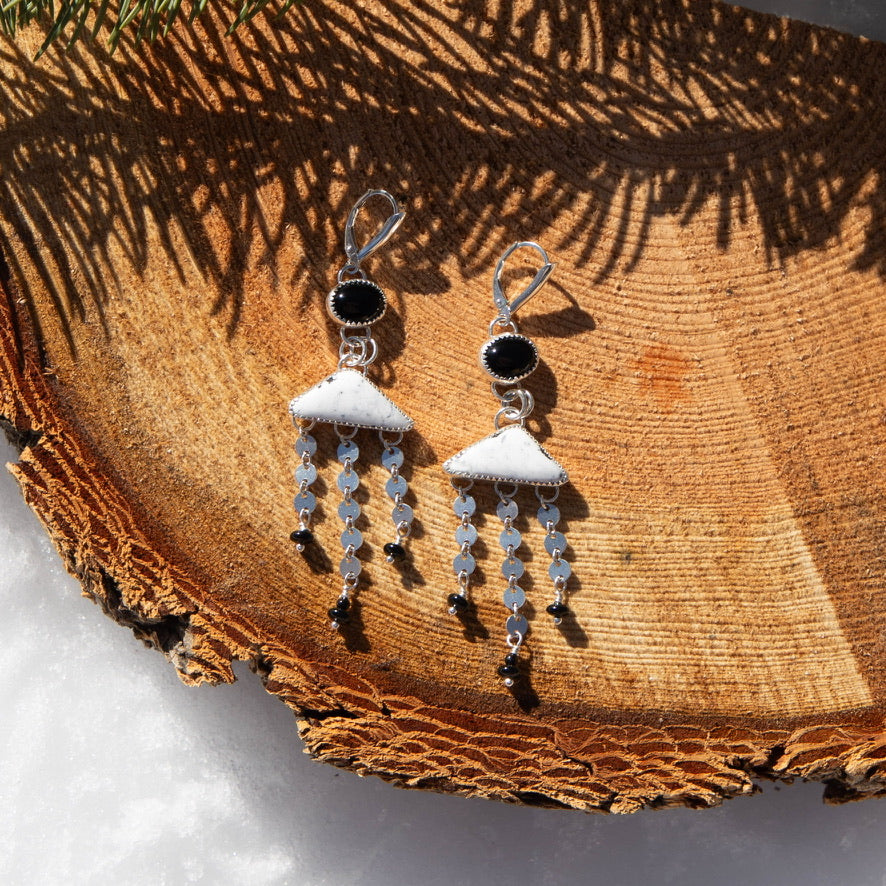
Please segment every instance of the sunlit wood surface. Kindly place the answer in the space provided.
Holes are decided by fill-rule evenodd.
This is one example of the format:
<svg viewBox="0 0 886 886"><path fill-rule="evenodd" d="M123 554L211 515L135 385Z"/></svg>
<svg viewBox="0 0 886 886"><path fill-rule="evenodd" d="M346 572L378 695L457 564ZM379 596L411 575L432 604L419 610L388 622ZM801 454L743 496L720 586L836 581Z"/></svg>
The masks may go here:
<svg viewBox="0 0 886 886"><path fill-rule="evenodd" d="M710 805L751 789L751 773L822 778L836 800L880 792L884 679L886 250L886 49L857 38L709 2L522 3L305 3L225 37L217 24L183 25L153 47L123 46L113 58L85 45L30 61L42 35L1 46L0 220L3 278L0 412L25 449L15 474L71 569L107 611L163 650L188 682L231 680L230 660L248 658L294 711L306 745L317 757L409 785L531 802L630 811L646 804ZM544 364L527 382L538 402L531 428L572 477L560 500L571 549L570 616L558 630L543 610L551 597L541 533L525 498L529 675L510 693L495 673L505 651L494 497L481 491L475 616L462 623L447 613L456 522L442 460L491 431L496 404L475 361L492 315L491 275L501 251L517 239L537 239L558 263L552 282L521 310L521 330L535 339ZM354 626L333 634L326 612L339 592L334 436L320 430L318 551L305 561L293 551L294 435L286 402L335 368L338 337L322 306L342 259L341 234L350 205L370 186L392 190L409 213L401 231L368 267L391 299L372 376L417 422L404 444L417 527L408 566L398 572L383 560L391 526L378 440L367 434L361 464L365 573Z"/></svg>

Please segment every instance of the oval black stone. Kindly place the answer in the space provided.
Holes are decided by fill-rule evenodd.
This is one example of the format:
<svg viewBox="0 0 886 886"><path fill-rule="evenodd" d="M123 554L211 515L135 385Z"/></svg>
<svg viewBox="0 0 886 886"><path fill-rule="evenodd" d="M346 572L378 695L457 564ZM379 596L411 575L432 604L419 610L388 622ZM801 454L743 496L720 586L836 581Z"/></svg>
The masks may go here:
<svg viewBox="0 0 886 886"><path fill-rule="evenodd" d="M384 315L386 308L386 299L382 290L375 284L367 280L355 279L338 284L327 296L327 310L336 321L346 326L362 326L374 323Z"/></svg>
<svg viewBox="0 0 886 886"><path fill-rule="evenodd" d="M455 609L458 612L464 612L468 607L468 601L462 594L452 593L447 598L447 602L451 608Z"/></svg>
<svg viewBox="0 0 886 886"><path fill-rule="evenodd" d="M556 618L560 618L569 613L569 610L567 605L561 602L555 602L545 607L548 613Z"/></svg>
<svg viewBox="0 0 886 886"><path fill-rule="evenodd" d="M515 666L511 665L501 665L497 670L498 675L504 678L517 678L520 674L519 669Z"/></svg>
<svg viewBox="0 0 886 886"><path fill-rule="evenodd" d="M519 658L516 653L510 653L505 656L504 662L506 666L515 666L518 664Z"/></svg>
<svg viewBox="0 0 886 886"><path fill-rule="evenodd" d="M309 529L300 529L293 531L290 535L290 539L294 542L301 544L308 544L314 541L314 535Z"/></svg>
<svg viewBox="0 0 886 886"><path fill-rule="evenodd" d="M402 545L392 542L384 544L383 549L384 553L393 560L401 560L405 559L406 551Z"/></svg>
<svg viewBox="0 0 886 886"><path fill-rule="evenodd" d="M488 374L500 381L519 381L534 371L538 364L538 353L531 340L523 336L509 333L497 336L487 341L481 350L481 364Z"/></svg>
<svg viewBox="0 0 886 886"><path fill-rule="evenodd" d="M351 604L350 600L347 596L343 596L338 599L336 604L336 608L340 610L345 611L349 609Z"/></svg>

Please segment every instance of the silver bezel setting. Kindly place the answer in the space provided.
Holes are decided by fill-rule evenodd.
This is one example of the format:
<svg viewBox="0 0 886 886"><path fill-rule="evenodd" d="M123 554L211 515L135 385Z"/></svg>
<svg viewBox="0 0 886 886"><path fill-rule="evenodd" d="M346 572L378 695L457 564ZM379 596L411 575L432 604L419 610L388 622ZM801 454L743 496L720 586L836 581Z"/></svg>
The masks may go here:
<svg viewBox="0 0 886 886"><path fill-rule="evenodd" d="M370 326L379 321L385 315L387 308L387 298L382 288L370 280L359 278L351 280L346 280L339 283L329 292L326 298L326 310L330 317L343 327L352 329ZM381 312L370 320L358 322L347 320L335 312L333 304L333 298L336 293L354 284L371 287L381 295Z"/></svg>
<svg viewBox="0 0 886 886"><path fill-rule="evenodd" d="M480 349L478 360L480 366L491 378L503 383L514 383L525 379L537 369L540 359L538 350L534 342L528 337L515 332L508 331L494 336L487 340ZM498 341L508 338L512 339L516 338L526 342L530 345L534 355L534 364L529 370L519 376L506 377L493 372L487 362L486 357L489 348Z"/></svg>

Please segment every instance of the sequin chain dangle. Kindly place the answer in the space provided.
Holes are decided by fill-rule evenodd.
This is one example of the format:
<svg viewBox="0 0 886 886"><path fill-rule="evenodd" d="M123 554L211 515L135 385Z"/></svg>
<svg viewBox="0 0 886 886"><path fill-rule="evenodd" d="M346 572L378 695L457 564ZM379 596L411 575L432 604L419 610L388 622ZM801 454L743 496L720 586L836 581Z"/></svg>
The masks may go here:
<svg viewBox="0 0 886 886"><path fill-rule="evenodd" d="M399 446L403 433L413 428L413 421L366 377L368 368L377 358L377 345L370 328L386 313L387 301L383 290L368 279L360 264L392 237L405 215L392 195L383 190L370 190L357 201L347 219L344 238L346 262L337 275L337 283L326 298L327 312L340 327L341 344L337 371L291 401L289 411L299 432L295 447L300 462L294 475L299 488L294 503L300 526L290 535L300 553L315 540L310 522L317 503L310 487L318 475L312 460L318 445L310 433L316 422L332 424L339 441L336 455L341 467L336 483L342 498L337 513L343 524L341 539L343 554L339 567L342 580L342 592L328 613L334 630L350 620L352 598L358 587L362 566L357 556L364 539L356 524L362 511L354 496L361 482L356 467L360 451L355 438L359 429L378 430L382 446L381 462L390 475L385 488L392 501L393 540L383 546L388 562L404 559L413 517L412 508L403 502L408 486L401 472L405 457ZM368 243L361 248L357 244L354 231L358 213L369 200L378 196L390 204L391 214Z"/></svg>
<svg viewBox="0 0 886 886"><path fill-rule="evenodd" d="M489 326L489 338L480 349L480 365L493 380L491 389L500 402L494 433L453 456L442 465L457 493L453 509L460 523L455 533L459 551L452 563L459 589L448 596L449 612L457 616L469 608L469 586L476 564L470 549L479 536L471 521L477 502L469 493L475 481L492 481L498 500L496 512L503 525L498 539L504 555L501 571L506 583L502 600L509 613L506 623L508 653L497 672L510 688L520 676L519 653L530 626L521 611L527 597L518 582L526 570L518 552L524 540L515 525L519 512L515 498L520 485L533 485L539 503L537 518L545 534L545 548L553 560L548 570L554 586L553 601L546 609L558 625L568 610L565 600L566 584L572 569L562 558L567 544L564 534L556 529L561 515L555 504L560 487L568 482L567 473L523 427L535 404L532 394L519 384L537 368L539 358L534 342L519 333L513 315L547 280L554 268L545 251L533 241L513 244L499 260L493 279L493 299L498 313ZM544 262L529 285L511 301L506 298L500 280L506 262L516 249L533 248Z"/></svg>

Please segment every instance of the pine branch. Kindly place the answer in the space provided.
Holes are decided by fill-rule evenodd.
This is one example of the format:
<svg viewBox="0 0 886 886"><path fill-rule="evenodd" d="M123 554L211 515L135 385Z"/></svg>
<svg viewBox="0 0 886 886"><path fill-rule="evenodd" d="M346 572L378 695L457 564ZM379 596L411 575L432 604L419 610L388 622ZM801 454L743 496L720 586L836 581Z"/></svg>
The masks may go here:
<svg viewBox="0 0 886 886"><path fill-rule="evenodd" d="M167 34L182 12L183 0L116 0L117 8L112 11L110 0L64 0L58 5L55 0L0 0L0 27L5 34L12 36L32 22L51 20L49 31L37 54L38 58L55 41L66 33L68 49L87 32L95 40L103 27L109 31L108 44L110 51L114 52L124 31L130 28L134 30L136 43L155 40L157 36ZM272 2L279 7L278 14L283 15L297 0L241 0L240 8L228 29L228 35ZM209 0L191 0L187 19L192 22L205 10Z"/></svg>

